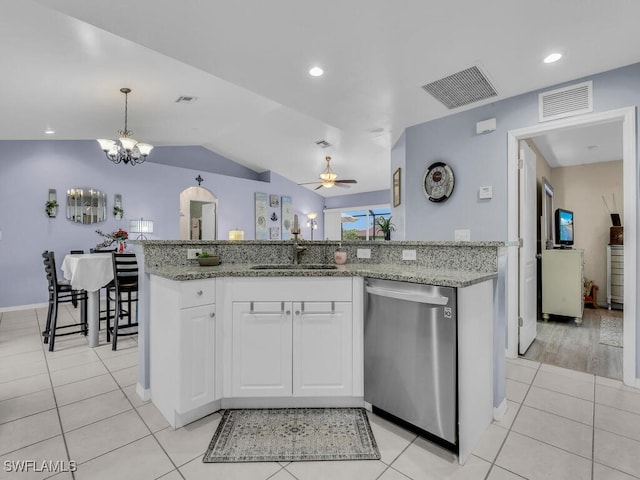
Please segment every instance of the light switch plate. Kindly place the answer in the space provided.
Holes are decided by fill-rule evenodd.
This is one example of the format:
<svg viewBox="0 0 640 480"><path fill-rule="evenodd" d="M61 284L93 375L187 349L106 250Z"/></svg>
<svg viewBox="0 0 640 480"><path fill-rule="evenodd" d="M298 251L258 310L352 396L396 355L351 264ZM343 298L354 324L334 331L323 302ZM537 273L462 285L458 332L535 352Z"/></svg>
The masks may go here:
<svg viewBox="0 0 640 480"><path fill-rule="evenodd" d="M402 250L402 260L416 260L416 250Z"/></svg>
<svg viewBox="0 0 640 480"><path fill-rule="evenodd" d="M484 186L479 188L479 199L491 199L492 197L492 186Z"/></svg>
<svg viewBox="0 0 640 480"><path fill-rule="evenodd" d="M466 229L462 229L458 230L454 230L454 240L457 241L470 241L470 230Z"/></svg>
<svg viewBox="0 0 640 480"><path fill-rule="evenodd" d="M371 249L359 249L361 248L357 249L357 258L367 259L371 258Z"/></svg>
<svg viewBox="0 0 640 480"><path fill-rule="evenodd" d="M202 253L202 249L200 248L196 248L192 249L187 249L187 259L197 259L198 256Z"/></svg>

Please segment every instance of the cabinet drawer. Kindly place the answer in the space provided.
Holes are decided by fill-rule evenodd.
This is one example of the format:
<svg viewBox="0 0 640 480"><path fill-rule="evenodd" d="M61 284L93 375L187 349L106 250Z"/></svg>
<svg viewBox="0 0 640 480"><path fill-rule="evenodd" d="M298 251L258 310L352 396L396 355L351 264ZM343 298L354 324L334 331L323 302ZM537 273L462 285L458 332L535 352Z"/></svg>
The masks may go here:
<svg viewBox="0 0 640 480"><path fill-rule="evenodd" d="M611 256L614 257L623 257L624 253L624 252L623 248L611 248Z"/></svg>
<svg viewBox="0 0 640 480"><path fill-rule="evenodd" d="M179 308L186 308L214 303L215 303L215 279L206 279L204 280L196 280L180 282L179 304Z"/></svg>

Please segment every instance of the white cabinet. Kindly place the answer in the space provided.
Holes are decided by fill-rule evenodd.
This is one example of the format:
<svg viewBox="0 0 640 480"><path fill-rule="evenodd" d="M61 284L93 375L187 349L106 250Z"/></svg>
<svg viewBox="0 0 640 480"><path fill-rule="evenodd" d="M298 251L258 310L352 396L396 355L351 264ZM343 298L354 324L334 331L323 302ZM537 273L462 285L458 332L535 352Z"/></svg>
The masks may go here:
<svg viewBox="0 0 640 480"><path fill-rule="evenodd" d="M575 249L551 249L542 251L542 313L545 320L551 315L557 315L574 317L576 323L581 324L584 306L583 297L584 280L583 275L583 251Z"/></svg>
<svg viewBox="0 0 640 480"><path fill-rule="evenodd" d="M233 302L232 359L233 397L339 396L352 394L352 302L326 302Z"/></svg>
<svg viewBox="0 0 640 480"><path fill-rule="evenodd" d="M293 396L352 395L352 375L353 345L352 332L352 302L293 302Z"/></svg>
<svg viewBox="0 0 640 480"><path fill-rule="evenodd" d="M178 340L180 352L179 358L178 377L180 381L179 398L175 409L179 413L185 413L212 401L215 399L215 373L214 369L215 361L214 356L215 334L215 304L201 306L182 309L179 315L179 336Z"/></svg>
<svg viewBox="0 0 640 480"><path fill-rule="evenodd" d="M326 278L228 278L226 302L233 304L230 310L231 352L225 356L224 398L294 398L362 397L362 322L354 322L354 308L361 308L361 295L354 301L352 278ZM230 401L226 406L254 404Z"/></svg>
<svg viewBox="0 0 640 480"><path fill-rule="evenodd" d="M613 304L624 304L624 245L607 245L607 301L608 307L610 310Z"/></svg>
<svg viewBox="0 0 640 480"><path fill-rule="evenodd" d="M292 389L292 335L291 304L283 302L233 302L232 359L233 397L290 396Z"/></svg>
<svg viewBox="0 0 640 480"><path fill-rule="evenodd" d="M157 276L150 276L150 372L152 401L175 429L218 409L220 401L216 403L215 372L216 309L215 305L216 279L181 282L168 280Z"/></svg>

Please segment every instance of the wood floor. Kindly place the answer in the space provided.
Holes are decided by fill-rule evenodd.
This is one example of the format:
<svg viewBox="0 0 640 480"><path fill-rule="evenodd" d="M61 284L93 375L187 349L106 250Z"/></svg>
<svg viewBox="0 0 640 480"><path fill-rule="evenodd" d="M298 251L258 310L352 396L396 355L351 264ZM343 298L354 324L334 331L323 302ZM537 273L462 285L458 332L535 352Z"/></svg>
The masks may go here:
<svg viewBox="0 0 640 480"><path fill-rule="evenodd" d="M553 317L547 322L539 319L536 338L523 357L531 360L606 377L622 380L623 348L600 344L600 319L607 316L622 318L623 314L622 310L616 310L584 308L583 321L582 326L576 326L572 318Z"/></svg>

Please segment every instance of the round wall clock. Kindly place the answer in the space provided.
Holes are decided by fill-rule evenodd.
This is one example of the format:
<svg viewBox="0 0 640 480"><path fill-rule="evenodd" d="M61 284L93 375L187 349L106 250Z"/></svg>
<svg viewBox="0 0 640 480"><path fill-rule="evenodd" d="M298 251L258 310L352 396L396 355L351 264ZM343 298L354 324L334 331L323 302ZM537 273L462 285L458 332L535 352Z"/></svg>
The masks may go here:
<svg viewBox="0 0 640 480"><path fill-rule="evenodd" d="M447 200L453 192L454 186L454 175L452 169L446 164L442 162L436 162L428 167L423 179L423 186L424 192L428 199L433 202L441 202Z"/></svg>

